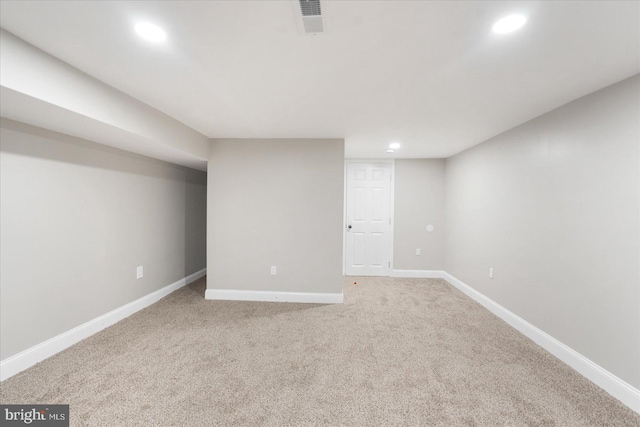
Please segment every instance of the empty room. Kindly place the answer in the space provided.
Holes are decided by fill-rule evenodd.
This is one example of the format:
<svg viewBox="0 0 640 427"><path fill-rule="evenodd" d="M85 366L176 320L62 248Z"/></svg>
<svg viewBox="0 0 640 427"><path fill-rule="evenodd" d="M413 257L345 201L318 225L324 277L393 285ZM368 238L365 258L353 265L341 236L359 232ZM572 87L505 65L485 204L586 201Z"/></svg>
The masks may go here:
<svg viewBox="0 0 640 427"><path fill-rule="evenodd" d="M0 0L0 424L10 426L640 426L640 1L414 1L394 0L62 1Z"/></svg>

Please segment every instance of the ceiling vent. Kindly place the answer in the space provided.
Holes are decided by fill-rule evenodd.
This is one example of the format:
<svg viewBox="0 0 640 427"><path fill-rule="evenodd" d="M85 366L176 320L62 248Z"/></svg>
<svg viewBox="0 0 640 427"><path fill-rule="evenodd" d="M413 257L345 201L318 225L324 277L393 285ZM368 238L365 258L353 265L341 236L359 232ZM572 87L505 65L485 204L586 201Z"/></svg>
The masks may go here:
<svg viewBox="0 0 640 427"><path fill-rule="evenodd" d="M324 32L324 25L322 13L322 6L320 0L298 0L299 6L299 11L302 22L302 29L305 34L316 34Z"/></svg>

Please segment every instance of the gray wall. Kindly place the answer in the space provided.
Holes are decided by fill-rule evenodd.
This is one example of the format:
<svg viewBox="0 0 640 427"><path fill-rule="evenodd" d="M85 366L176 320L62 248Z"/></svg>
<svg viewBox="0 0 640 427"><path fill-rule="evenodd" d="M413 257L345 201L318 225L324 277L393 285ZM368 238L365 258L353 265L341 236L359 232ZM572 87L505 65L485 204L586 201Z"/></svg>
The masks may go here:
<svg viewBox="0 0 640 427"><path fill-rule="evenodd" d="M207 288L214 289L338 293L342 292L342 241L344 174L344 140L275 140L213 140L211 148L208 173L208 267ZM271 265L277 266L277 276L270 276Z"/></svg>
<svg viewBox="0 0 640 427"><path fill-rule="evenodd" d="M637 76L584 97L511 130L447 160L446 171L446 215L447 221L445 270L635 387L640 387L640 203L639 197L640 77ZM488 279L488 267L495 267L495 280Z"/></svg>
<svg viewBox="0 0 640 427"><path fill-rule="evenodd" d="M393 265L394 269L419 270L444 270L444 237L445 233L444 216L445 159L413 159L411 160L396 160L395 165L394 204L394 240ZM425 228L430 224L434 226L434 230L430 233ZM416 248L421 248L421 256L416 256Z"/></svg>
<svg viewBox="0 0 640 427"><path fill-rule="evenodd" d="M206 174L100 145L2 119L0 133L1 234L0 239L0 291L1 359L6 358L170 284L206 267ZM144 265L144 278L136 280L137 265Z"/></svg>

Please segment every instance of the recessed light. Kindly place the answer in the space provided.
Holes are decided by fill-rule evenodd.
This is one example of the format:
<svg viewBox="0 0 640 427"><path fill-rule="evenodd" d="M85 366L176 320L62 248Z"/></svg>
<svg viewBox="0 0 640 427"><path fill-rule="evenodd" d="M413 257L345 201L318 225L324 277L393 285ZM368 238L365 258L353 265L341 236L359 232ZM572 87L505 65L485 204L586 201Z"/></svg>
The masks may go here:
<svg viewBox="0 0 640 427"><path fill-rule="evenodd" d="M157 26L153 24L147 22L144 22L136 24L135 29L136 33L140 36L146 40L151 42L158 43L165 41L167 36L164 30Z"/></svg>
<svg viewBox="0 0 640 427"><path fill-rule="evenodd" d="M500 34L508 33L516 30L522 27L526 23L527 19L524 15L518 14L514 14L505 17L497 21L493 26L493 32Z"/></svg>
<svg viewBox="0 0 640 427"><path fill-rule="evenodd" d="M391 149L396 149L400 148L400 143L396 142L394 142L389 145L390 150Z"/></svg>
<svg viewBox="0 0 640 427"><path fill-rule="evenodd" d="M387 148L386 153L394 153L394 150L392 149L388 149Z"/></svg>

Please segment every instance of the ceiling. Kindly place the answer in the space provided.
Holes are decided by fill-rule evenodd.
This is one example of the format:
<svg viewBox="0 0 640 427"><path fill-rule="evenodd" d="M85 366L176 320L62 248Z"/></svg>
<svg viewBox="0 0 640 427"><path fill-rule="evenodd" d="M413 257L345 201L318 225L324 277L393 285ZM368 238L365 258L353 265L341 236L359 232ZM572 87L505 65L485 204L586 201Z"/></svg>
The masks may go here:
<svg viewBox="0 0 640 427"><path fill-rule="evenodd" d="M293 1L4 1L0 3L0 26L31 44L111 86L159 110L211 138L346 138L346 157L379 158L448 157L570 101L640 72L640 2L631 1L551 1L529 2L492 1L323 1L326 33L314 36L301 33ZM164 45L151 45L138 38L132 29L136 22L144 20L164 27L169 37ZM499 35L491 32L494 21L513 12L526 14L529 22L518 32ZM392 156L384 152L392 140L403 144Z"/></svg>

